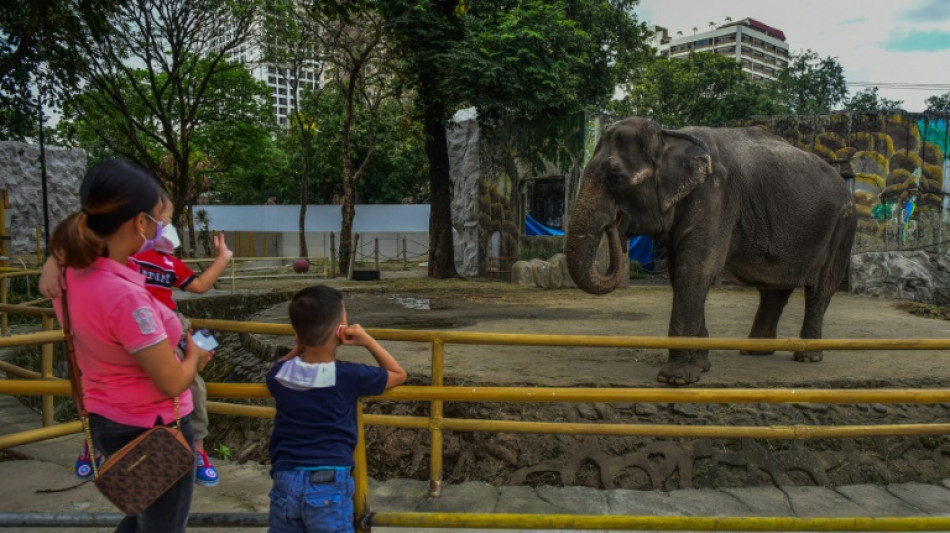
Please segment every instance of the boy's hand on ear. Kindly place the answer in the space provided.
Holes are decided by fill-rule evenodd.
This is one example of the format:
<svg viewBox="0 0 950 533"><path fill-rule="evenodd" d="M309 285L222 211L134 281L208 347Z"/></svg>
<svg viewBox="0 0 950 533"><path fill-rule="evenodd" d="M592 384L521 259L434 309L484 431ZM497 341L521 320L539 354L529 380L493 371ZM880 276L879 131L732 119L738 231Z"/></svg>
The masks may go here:
<svg viewBox="0 0 950 533"><path fill-rule="evenodd" d="M347 345L366 346L374 340L359 324L351 324L346 326L341 326L341 335L340 339L342 344Z"/></svg>

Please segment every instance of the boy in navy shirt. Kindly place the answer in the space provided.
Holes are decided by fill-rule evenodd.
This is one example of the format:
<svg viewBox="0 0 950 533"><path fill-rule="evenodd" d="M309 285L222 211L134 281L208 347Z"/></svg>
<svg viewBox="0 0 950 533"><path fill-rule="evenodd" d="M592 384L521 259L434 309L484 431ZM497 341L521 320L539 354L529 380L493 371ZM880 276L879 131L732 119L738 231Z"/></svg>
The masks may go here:
<svg viewBox="0 0 950 533"><path fill-rule="evenodd" d="M350 473L354 465L353 454L357 442L356 405L358 397L377 395L387 389L404 383L407 375L396 360L358 324L348 325L341 292L330 287L314 286L298 291L289 305L289 317L295 332L295 348L275 364L266 377L267 387L276 401L276 417L269 448L273 486L270 495L269 531L273 533L296 532L353 532L353 481ZM341 344L365 347L376 360L380 367L336 360L336 350Z"/></svg>

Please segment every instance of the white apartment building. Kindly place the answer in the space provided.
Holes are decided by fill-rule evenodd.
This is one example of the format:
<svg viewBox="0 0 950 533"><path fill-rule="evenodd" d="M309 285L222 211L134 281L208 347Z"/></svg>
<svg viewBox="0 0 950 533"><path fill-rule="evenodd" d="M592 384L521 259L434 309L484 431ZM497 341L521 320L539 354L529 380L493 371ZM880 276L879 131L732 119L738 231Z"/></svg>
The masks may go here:
<svg viewBox="0 0 950 533"><path fill-rule="evenodd" d="M690 52L712 52L734 58L739 63L749 79L756 81L776 79L781 71L787 66L789 57L789 47L782 31L750 18L746 18L737 22L730 22L714 29L685 36L680 31L675 37L670 35L667 29L659 26L653 27L655 32L653 45L658 51L658 55L669 58L678 58L688 56Z"/></svg>
<svg viewBox="0 0 950 533"><path fill-rule="evenodd" d="M231 51L228 55L228 60L243 63L255 79L266 83L271 91L271 98L272 108L278 123L284 126L289 124L288 116L292 114L295 105L303 90L312 89L325 80L318 79L320 71L315 65L304 66L299 74L299 79L295 79L292 69L265 62L263 58L263 48L260 43L260 39L263 34L260 22L256 22L253 27L252 33L257 34L250 41ZM226 35L219 37L211 38L212 48L216 46L230 36Z"/></svg>

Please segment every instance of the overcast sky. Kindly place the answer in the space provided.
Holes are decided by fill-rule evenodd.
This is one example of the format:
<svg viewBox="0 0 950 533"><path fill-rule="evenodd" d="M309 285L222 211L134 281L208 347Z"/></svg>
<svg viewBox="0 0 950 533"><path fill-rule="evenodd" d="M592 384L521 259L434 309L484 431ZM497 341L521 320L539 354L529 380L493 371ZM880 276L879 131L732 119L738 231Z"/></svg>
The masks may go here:
<svg viewBox="0 0 950 533"><path fill-rule="evenodd" d="M692 34L694 26L700 32L708 30L710 21L720 26L728 16L734 21L749 17L783 31L792 54L811 48L821 57L834 56L842 66L852 95L863 88L859 83L877 85L881 96L904 101L904 110L922 113L927 97L950 92L950 0L641 0L636 12L640 20L667 28L674 37L679 30L685 35Z"/></svg>

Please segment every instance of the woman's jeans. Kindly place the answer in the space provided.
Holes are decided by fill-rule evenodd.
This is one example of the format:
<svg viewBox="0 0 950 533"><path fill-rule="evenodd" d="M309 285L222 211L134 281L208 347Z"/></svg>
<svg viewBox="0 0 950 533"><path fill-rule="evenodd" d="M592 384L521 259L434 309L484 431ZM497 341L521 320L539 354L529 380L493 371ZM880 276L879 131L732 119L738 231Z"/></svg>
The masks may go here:
<svg viewBox="0 0 950 533"><path fill-rule="evenodd" d="M115 530L118 533L134 532L149 533L185 533L194 487L194 476L186 475L170 489L156 500L150 507L137 515L127 515ZM90 413L89 420L95 449L107 457L149 429L121 424L96 414ZM188 444L194 448L194 432L189 416L181 417L181 427ZM175 422L167 425L173 427Z"/></svg>
<svg viewBox="0 0 950 533"><path fill-rule="evenodd" d="M353 493L355 488L349 468L325 470L293 470L272 472L273 487L270 493L269 533L288 533L295 532L318 533L352 533L354 529Z"/></svg>

